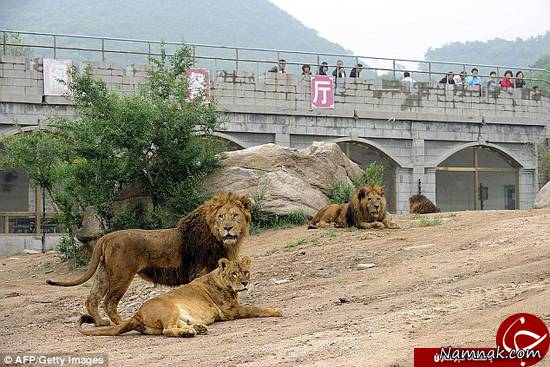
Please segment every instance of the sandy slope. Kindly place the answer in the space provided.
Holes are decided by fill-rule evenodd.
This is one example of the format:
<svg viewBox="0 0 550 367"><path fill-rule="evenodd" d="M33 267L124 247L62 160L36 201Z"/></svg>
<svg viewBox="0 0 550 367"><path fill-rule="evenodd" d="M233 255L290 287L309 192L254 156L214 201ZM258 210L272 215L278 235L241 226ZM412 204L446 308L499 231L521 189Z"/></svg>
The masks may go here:
<svg viewBox="0 0 550 367"><path fill-rule="evenodd" d="M120 337L83 337L74 328L74 322L82 310L89 285L67 288L48 287L43 284L47 277L63 277L67 270L53 254L0 257L0 352L66 353L70 352L107 353L111 366L165 365L171 362L183 366L389 366L393 364L412 366L413 347L434 347L451 344L457 346L490 346L494 344L496 330L504 318L513 313L526 312L537 314L550 325L550 211L486 211L435 215L443 220L440 225L421 227L420 221L405 217L397 219L404 229L363 231L339 230L308 230L304 227L266 232L250 238L243 251L253 257L253 288L243 296L243 302L282 307L284 318L253 319L214 324L208 335L189 339L179 339L131 334ZM127 316L146 298L163 291L136 278L121 304L121 309ZM357 264L376 264L371 268L359 271ZM285 245L301 243L289 250ZM548 358L539 365L550 365Z"/></svg>

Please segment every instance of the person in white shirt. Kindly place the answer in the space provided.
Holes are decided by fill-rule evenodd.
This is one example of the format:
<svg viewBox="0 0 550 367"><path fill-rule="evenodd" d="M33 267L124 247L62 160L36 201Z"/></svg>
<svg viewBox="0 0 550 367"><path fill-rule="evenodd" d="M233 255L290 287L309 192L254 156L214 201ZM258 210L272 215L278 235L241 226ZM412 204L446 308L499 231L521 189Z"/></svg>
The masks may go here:
<svg viewBox="0 0 550 367"><path fill-rule="evenodd" d="M410 83L410 88L414 88L416 84L416 81L411 77L409 72L405 71L403 75L404 75L404 79L403 77L402 82L406 82Z"/></svg>

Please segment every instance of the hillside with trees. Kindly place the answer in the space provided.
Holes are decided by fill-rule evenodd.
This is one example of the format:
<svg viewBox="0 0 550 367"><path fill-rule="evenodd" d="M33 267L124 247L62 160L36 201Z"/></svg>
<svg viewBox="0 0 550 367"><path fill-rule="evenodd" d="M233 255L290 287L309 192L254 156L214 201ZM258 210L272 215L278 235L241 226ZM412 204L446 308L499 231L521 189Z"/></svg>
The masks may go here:
<svg viewBox="0 0 550 367"><path fill-rule="evenodd" d="M534 64L541 55L546 53L550 53L550 30L543 35L522 39L518 38L512 41L501 39L496 39L485 42L478 41L458 42L452 42L438 48L430 48L425 54L425 59L431 61L454 61L484 64L497 64L507 66L526 66Z"/></svg>

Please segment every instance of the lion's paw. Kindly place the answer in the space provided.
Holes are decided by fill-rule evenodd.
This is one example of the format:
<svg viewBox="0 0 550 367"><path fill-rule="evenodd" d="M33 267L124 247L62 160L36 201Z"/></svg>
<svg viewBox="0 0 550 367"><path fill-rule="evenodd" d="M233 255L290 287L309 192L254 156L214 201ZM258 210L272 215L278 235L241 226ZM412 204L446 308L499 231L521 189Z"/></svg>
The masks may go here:
<svg viewBox="0 0 550 367"><path fill-rule="evenodd" d="M200 335L204 335L208 333L208 329L206 325L202 324L193 324L192 326L196 332L196 333Z"/></svg>

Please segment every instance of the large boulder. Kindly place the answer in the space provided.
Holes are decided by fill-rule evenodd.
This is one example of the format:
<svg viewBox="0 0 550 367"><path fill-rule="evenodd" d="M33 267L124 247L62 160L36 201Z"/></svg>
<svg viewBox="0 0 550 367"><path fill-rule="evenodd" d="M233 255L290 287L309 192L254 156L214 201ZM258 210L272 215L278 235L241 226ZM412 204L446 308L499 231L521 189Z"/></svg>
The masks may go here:
<svg viewBox="0 0 550 367"><path fill-rule="evenodd" d="M286 215L293 211L301 209L310 216L329 203L328 195L337 182L341 181L349 183L362 173L362 168L347 158L336 143L326 143L320 142L303 149L286 148L273 144L267 144L241 150L226 153L226 157L222 161L222 168L207 177L206 187L210 194L230 191L248 195L252 198L255 193L262 192L266 195L262 210L269 214Z"/></svg>
<svg viewBox="0 0 550 367"><path fill-rule="evenodd" d="M550 208L550 182L549 180L542 188L538 193L535 200L534 204L534 208L539 209L546 208Z"/></svg>

